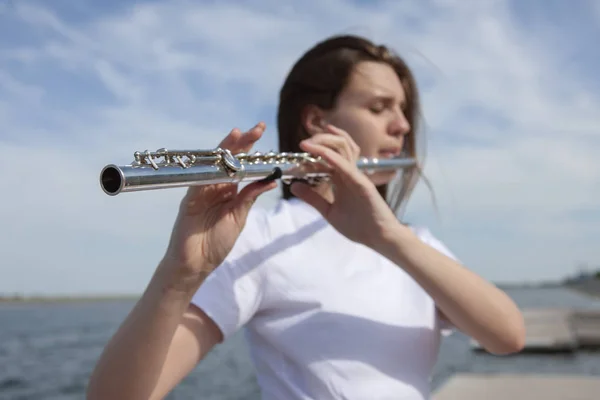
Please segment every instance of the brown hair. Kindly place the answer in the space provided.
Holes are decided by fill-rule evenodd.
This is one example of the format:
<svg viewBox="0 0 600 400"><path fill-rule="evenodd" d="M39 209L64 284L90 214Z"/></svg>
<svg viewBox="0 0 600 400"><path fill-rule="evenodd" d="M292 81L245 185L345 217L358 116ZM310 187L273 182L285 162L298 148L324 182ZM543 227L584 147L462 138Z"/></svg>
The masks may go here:
<svg viewBox="0 0 600 400"><path fill-rule="evenodd" d="M309 136L301 122L302 111L308 105L315 105L326 110L332 109L335 105L338 96L349 80L355 66L362 61L374 61L386 63L394 69L403 84L406 96L406 116L411 128L410 132L406 135L403 150L405 155L417 159L417 167L402 170L398 175L397 181L392 183L395 189L391 192L387 185L379 186L378 190L396 213L403 209L420 175L420 159L417 155L417 139L418 117L420 112L418 91L414 77L404 60L384 46L377 45L365 38L349 35L331 37L317 44L306 52L291 69L281 89L277 117L279 150L287 152L302 152L298 144ZM288 199L293 197L288 185L283 185L283 198Z"/></svg>

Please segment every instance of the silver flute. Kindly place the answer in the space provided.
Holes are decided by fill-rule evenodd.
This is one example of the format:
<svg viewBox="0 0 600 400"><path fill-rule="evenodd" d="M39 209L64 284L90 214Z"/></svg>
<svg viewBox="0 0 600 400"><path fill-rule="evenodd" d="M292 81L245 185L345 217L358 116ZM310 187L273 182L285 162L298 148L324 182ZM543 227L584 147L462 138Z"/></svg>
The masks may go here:
<svg viewBox="0 0 600 400"><path fill-rule="evenodd" d="M302 180L312 184L329 179L330 169L324 160L309 153L269 152L242 153L234 154L227 149L217 148L210 150L169 150L162 148L153 152L147 151L134 153L134 161L130 164L121 166L113 164L106 165L100 172L100 185L105 193L112 196L126 192L226 183L238 183L279 179L287 185L295 180ZM416 166L414 158L400 156L395 158L363 158L357 161L357 167L367 175L380 171L391 171Z"/></svg>

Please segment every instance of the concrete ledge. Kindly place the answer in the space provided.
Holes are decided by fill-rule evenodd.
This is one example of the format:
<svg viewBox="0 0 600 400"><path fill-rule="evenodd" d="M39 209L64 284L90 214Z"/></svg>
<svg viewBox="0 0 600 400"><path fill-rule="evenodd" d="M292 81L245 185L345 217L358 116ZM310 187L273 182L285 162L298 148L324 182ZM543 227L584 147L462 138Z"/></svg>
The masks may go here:
<svg viewBox="0 0 600 400"><path fill-rule="evenodd" d="M491 400L531 400L535 399L552 400L598 400L600 391L600 377L576 376L569 375L549 374L540 375L532 374L459 374L449 379L446 384L433 394L432 400L480 400L484 399Z"/></svg>
<svg viewBox="0 0 600 400"><path fill-rule="evenodd" d="M575 310L560 308L536 308L523 310L526 328L526 341L523 352L569 352L588 347L600 347L600 310ZM474 350L483 351L482 347L475 341L471 339L471 345Z"/></svg>
<svg viewBox="0 0 600 400"><path fill-rule="evenodd" d="M575 310L571 312L570 320L572 329L576 337L580 348L600 348L600 311L596 310Z"/></svg>

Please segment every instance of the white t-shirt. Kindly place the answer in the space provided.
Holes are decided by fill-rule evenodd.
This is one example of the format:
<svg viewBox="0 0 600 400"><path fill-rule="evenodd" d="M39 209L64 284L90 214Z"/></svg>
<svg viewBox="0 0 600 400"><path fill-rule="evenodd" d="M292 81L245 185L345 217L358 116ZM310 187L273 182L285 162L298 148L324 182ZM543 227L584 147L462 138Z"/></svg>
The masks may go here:
<svg viewBox="0 0 600 400"><path fill-rule="evenodd" d="M204 310L221 329L225 339L243 326L264 400L327 399L428 399L430 395L430 376L436 361L443 323L431 298L403 269L369 248L351 241L334 229L314 208L298 199L282 200L273 211L253 207L243 231L225 262L210 275L193 298L192 303ZM425 228L412 228L423 241L452 257L448 249Z"/></svg>

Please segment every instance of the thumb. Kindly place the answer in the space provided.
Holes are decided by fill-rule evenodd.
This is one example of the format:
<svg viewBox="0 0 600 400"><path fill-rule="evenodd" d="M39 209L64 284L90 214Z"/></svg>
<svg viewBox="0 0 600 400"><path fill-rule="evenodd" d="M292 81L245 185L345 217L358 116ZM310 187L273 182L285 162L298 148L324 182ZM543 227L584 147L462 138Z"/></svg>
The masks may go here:
<svg viewBox="0 0 600 400"><path fill-rule="evenodd" d="M235 216L238 221L245 221L246 218L250 209L260 195L278 186L276 181L258 181L246 185L238 194L233 202L232 207Z"/></svg>
<svg viewBox="0 0 600 400"><path fill-rule="evenodd" d="M331 205L325 198L315 191L307 184L303 182L293 182L290 187L290 190L295 196L309 204L317 210L323 217L327 218Z"/></svg>

